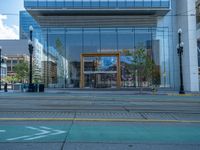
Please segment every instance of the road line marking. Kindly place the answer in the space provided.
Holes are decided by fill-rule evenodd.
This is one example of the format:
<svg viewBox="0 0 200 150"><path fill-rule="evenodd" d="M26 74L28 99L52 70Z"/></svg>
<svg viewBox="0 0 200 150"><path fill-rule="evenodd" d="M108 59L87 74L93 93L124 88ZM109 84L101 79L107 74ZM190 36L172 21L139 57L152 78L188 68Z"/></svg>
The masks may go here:
<svg viewBox="0 0 200 150"><path fill-rule="evenodd" d="M6 132L6 130L0 130L0 132Z"/></svg>
<svg viewBox="0 0 200 150"><path fill-rule="evenodd" d="M146 123L151 122L155 122L172 123L200 123L200 120L167 120L151 119L122 119L104 118L106 119L102 118L0 118L0 121L86 121L90 122L94 121L99 122L148 122Z"/></svg>
<svg viewBox="0 0 200 150"><path fill-rule="evenodd" d="M43 126L37 128L35 127L30 126L26 126L27 129L33 130L39 132L34 134L29 135L21 136L13 138L10 138L6 140L8 141L12 141L21 139L25 141L28 141L38 139L47 137L57 135L66 133L66 131L58 130L50 128Z"/></svg>
<svg viewBox="0 0 200 150"><path fill-rule="evenodd" d="M25 135L27 136L22 136L14 138L10 138L6 140L8 141L12 141L22 139L30 137L31 136Z"/></svg>

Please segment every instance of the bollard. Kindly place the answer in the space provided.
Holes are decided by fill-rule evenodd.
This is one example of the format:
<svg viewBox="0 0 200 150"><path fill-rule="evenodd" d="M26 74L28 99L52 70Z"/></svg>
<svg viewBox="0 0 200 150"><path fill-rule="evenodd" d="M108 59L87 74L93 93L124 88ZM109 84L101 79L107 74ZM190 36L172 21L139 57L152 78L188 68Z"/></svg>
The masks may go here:
<svg viewBox="0 0 200 150"><path fill-rule="evenodd" d="M4 86L4 92L8 92L7 87L7 83L5 83Z"/></svg>

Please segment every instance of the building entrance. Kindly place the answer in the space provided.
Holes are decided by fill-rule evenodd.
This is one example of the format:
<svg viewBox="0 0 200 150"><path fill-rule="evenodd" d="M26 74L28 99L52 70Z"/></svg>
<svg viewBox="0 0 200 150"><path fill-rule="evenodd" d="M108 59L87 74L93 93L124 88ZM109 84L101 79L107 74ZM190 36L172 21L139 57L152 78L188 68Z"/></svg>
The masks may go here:
<svg viewBox="0 0 200 150"><path fill-rule="evenodd" d="M110 88L114 87L119 88L121 87L121 78L120 59L120 53L118 52L116 53L89 53L81 54L80 76L80 88Z"/></svg>

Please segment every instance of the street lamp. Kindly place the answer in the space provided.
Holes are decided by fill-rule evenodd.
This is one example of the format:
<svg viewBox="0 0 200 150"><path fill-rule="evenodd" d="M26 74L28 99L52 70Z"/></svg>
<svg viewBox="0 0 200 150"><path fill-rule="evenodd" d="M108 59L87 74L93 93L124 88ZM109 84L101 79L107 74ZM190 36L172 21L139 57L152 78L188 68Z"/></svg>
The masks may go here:
<svg viewBox="0 0 200 150"><path fill-rule="evenodd" d="M30 61L29 65L30 63L29 70L30 68L29 75L29 87L28 91L31 92L35 91L34 90L32 82L32 62L33 48L32 35L33 31L33 27L31 25L29 28L30 33L29 36L30 34L30 39L28 41L28 45L30 57Z"/></svg>
<svg viewBox="0 0 200 150"><path fill-rule="evenodd" d="M182 68L182 62L183 48L184 44L181 40L182 29L180 28L178 31L178 39L177 52L179 56L179 60L180 74L180 87L179 94L185 94L183 82L183 75L182 71L183 73Z"/></svg>
<svg viewBox="0 0 200 150"><path fill-rule="evenodd" d="M0 45L0 91L1 89L1 76L2 76L1 72L1 68L2 60L1 55L2 47Z"/></svg>

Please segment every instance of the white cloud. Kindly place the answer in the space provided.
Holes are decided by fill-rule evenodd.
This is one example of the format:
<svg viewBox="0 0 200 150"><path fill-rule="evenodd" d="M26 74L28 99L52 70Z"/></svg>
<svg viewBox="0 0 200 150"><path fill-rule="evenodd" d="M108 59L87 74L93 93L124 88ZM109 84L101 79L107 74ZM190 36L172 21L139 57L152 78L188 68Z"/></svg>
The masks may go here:
<svg viewBox="0 0 200 150"><path fill-rule="evenodd" d="M7 16L5 15L1 15L0 13L0 40L5 39L19 39L19 27L15 25L14 25L11 27L7 26L4 22L7 18Z"/></svg>

